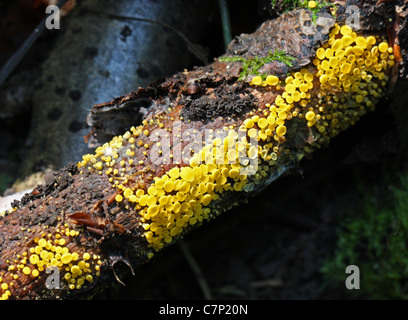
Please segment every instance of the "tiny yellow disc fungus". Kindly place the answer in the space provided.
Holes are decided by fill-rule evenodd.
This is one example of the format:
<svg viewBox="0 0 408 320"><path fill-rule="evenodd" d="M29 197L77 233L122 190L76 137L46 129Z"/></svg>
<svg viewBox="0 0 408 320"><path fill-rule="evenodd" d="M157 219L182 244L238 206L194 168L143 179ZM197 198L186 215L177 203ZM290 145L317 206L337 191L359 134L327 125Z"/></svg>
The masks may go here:
<svg viewBox="0 0 408 320"><path fill-rule="evenodd" d="M344 35L342 39L343 41L343 48L346 48L350 46L354 41L353 37L349 36L350 35L345 35L345 37Z"/></svg>
<svg viewBox="0 0 408 320"><path fill-rule="evenodd" d="M156 216L159 212L159 207L158 205L154 205L150 207L147 210L147 214L151 217L152 217Z"/></svg>
<svg viewBox="0 0 408 320"><path fill-rule="evenodd" d="M353 49L353 51L356 56L360 56L363 55L364 51L364 49L362 47L358 46L354 46Z"/></svg>
<svg viewBox="0 0 408 320"><path fill-rule="evenodd" d="M63 264L69 264L72 260L72 254L70 253L66 253L61 256L61 260Z"/></svg>
<svg viewBox="0 0 408 320"><path fill-rule="evenodd" d="M248 135L250 138L254 138L257 134L257 130L253 128L252 128L248 130Z"/></svg>
<svg viewBox="0 0 408 320"><path fill-rule="evenodd" d="M319 79L320 83L322 84L326 84L328 80L328 76L325 74L324 74L320 76Z"/></svg>
<svg viewBox="0 0 408 320"><path fill-rule="evenodd" d="M192 182L194 179L193 169L189 167L182 167L180 171L180 177L184 180L190 182Z"/></svg>
<svg viewBox="0 0 408 320"><path fill-rule="evenodd" d="M268 122L266 118L261 118L260 120L259 118L258 125L261 129L267 128L266 127L268 126Z"/></svg>
<svg viewBox="0 0 408 320"><path fill-rule="evenodd" d="M157 195L157 189L156 187L152 185L152 186L149 187L147 191L149 195L153 196Z"/></svg>
<svg viewBox="0 0 408 320"><path fill-rule="evenodd" d="M257 85L261 85L262 83L262 78L259 76L254 76L252 79L252 84Z"/></svg>
<svg viewBox="0 0 408 320"><path fill-rule="evenodd" d="M43 238L38 241L38 245L41 247L45 247L47 245L47 241Z"/></svg>
<svg viewBox="0 0 408 320"><path fill-rule="evenodd" d="M170 177L174 179L178 179L180 175L180 169L177 167L173 167L175 168L170 169L168 173Z"/></svg>
<svg viewBox="0 0 408 320"><path fill-rule="evenodd" d="M29 259L30 263L36 265L39 260L39 256L36 254L32 254Z"/></svg>
<svg viewBox="0 0 408 320"><path fill-rule="evenodd" d="M276 134L279 136L283 136L285 135L287 130L286 126L281 125L277 127L276 130Z"/></svg>
<svg viewBox="0 0 408 320"><path fill-rule="evenodd" d="M352 30L349 26L345 25L341 27L340 32L341 34L345 36L350 35L352 34Z"/></svg>
<svg viewBox="0 0 408 320"><path fill-rule="evenodd" d="M292 93L296 90L296 86L292 84L287 84L285 87L286 92L290 94Z"/></svg>
<svg viewBox="0 0 408 320"><path fill-rule="evenodd" d="M25 275L29 275L31 273L31 269L30 268L26 266L27 267L22 268L24 269L22 270Z"/></svg>
<svg viewBox="0 0 408 320"><path fill-rule="evenodd" d="M310 121L314 119L316 115L315 114L313 111L308 111L305 116L306 120Z"/></svg>
<svg viewBox="0 0 408 320"><path fill-rule="evenodd" d="M357 103L359 103L363 102L364 98L362 95L357 95L355 99Z"/></svg>
<svg viewBox="0 0 408 320"><path fill-rule="evenodd" d="M373 36L368 36L367 39L367 43L372 46L373 44L374 46L376 42L376 38Z"/></svg>
<svg viewBox="0 0 408 320"><path fill-rule="evenodd" d="M341 72L345 74L350 72L351 70L351 66L352 68L351 64L347 63L344 63L341 67L341 69L340 67Z"/></svg>
<svg viewBox="0 0 408 320"><path fill-rule="evenodd" d="M276 76L272 75L268 75L265 80L267 84L268 85L272 86L276 86L279 82L279 78Z"/></svg>
<svg viewBox="0 0 408 320"><path fill-rule="evenodd" d="M387 52L387 51L389 47L387 42L381 42L378 46L378 50L383 53L386 52Z"/></svg>
<svg viewBox="0 0 408 320"><path fill-rule="evenodd" d="M338 39L334 41L332 45L333 52L334 51L338 51L342 49L343 47L343 39Z"/></svg>
<svg viewBox="0 0 408 320"><path fill-rule="evenodd" d="M170 192L173 191L174 187L174 182L171 180L167 180L169 181L166 181L164 185L164 189L166 192Z"/></svg>
<svg viewBox="0 0 408 320"><path fill-rule="evenodd" d="M316 54L317 58L320 58L318 59L323 60L325 58L326 54L325 49L323 48L319 48L318 50L317 48Z"/></svg>
<svg viewBox="0 0 408 320"><path fill-rule="evenodd" d="M82 270L80 269L78 265L73 265L75 266L72 266L70 270L72 274L76 275L80 275L82 274Z"/></svg>
<svg viewBox="0 0 408 320"><path fill-rule="evenodd" d="M356 38L355 41L358 47L363 48L361 49L366 49L367 47L368 42L366 38L364 37L360 36Z"/></svg>
<svg viewBox="0 0 408 320"><path fill-rule="evenodd" d="M98 162L94 164L93 167L97 170L99 171L103 169L103 165L102 162Z"/></svg>

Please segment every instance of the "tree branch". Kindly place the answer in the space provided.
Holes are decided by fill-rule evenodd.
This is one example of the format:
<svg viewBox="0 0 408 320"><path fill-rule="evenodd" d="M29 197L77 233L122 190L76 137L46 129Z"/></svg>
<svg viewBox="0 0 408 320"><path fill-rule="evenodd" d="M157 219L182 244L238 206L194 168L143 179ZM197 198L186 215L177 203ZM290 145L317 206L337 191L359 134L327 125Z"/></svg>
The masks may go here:
<svg viewBox="0 0 408 320"><path fill-rule="evenodd" d="M303 157L328 144L330 139L354 124L387 94L391 82L405 56L402 48L402 57L396 54L398 37L389 38L384 22L394 14L395 3L384 3L378 6L368 1L358 5L362 13L360 29L347 27L346 7L339 5L333 17L333 6L327 6L318 12L314 22L312 8L303 8L287 13L272 21L267 21L253 34L240 36L231 42L224 57L206 66L183 72L109 102L94 106L88 118L92 130L88 138L91 146L100 145L93 154L85 155L79 164L69 164L58 172L50 184L37 187L0 220L0 297L7 299L56 299L91 296L120 275L116 263L121 262L133 270L192 230L259 192L280 176L291 171ZM263 59L271 52L283 52L294 59L289 66L285 61ZM262 62L243 76L243 59L230 59L238 56L246 60L257 59ZM144 120L138 125L126 120L140 117ZM117 132L125 126L129 131ZM255 213L248 219L257 219Z"/></svg>

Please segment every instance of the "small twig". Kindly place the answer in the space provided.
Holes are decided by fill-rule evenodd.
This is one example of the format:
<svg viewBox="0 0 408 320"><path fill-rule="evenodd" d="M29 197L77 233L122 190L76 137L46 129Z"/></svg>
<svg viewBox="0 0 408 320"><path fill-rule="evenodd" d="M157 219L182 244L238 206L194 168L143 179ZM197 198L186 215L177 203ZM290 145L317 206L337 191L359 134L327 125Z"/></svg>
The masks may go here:
<svg viewBox="0 0 408 320"><path fill-rule="evenodd" d="M8 77L19 63L28 51L38 38L45 28L45 23L48 16L42 20L30 35L25 41L21 47L16 51L6 63L3 67L0 72L0 86ZM60 8L64 5L67 0L63 0L59 2L58 7Z"/></svg>
<svg viewBox="0 0 408 320"><path fill-rule="evenodd" d="M221 17L222 25L223 35L225 50L227 50L228 46L232 39L231 31L230 26L230 19L228 7L226 0L218 0L219 4Z"/></svg>
<svg viewBox="0 0 408 320"><path fill-rule="evenodd" d="M212 300L212 297L210 289L206 280L203 275L199 266L192 255L187 245L183 240L179 240L177 243L182 253L193 272L203 293L204 297L208 300Z"/></svg>

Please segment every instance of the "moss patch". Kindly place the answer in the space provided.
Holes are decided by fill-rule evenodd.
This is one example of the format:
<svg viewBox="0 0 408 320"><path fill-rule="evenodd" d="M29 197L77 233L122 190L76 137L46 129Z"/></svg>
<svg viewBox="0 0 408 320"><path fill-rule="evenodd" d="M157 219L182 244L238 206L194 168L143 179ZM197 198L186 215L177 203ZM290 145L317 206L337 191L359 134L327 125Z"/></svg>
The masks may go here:
<svg viewBox="0 0 408 320"><path fill-rule="evenodd" d="M393 186L372 192L361 190L362 198L359 212L354 218L347 221L341 226L338 236L336 252L324 265L321 270L328 281L336 283L339 288L344 288L344 282L347 276L345 272L346 267L353 264L358 266L360 270L360 290L351 290L350 295L372 299L406 299L408 295L408 253L407 249L408 237L408 174L404 174L400 179L398 186Z"/></svg>
<svg viewBox="0 0 408 320"><path fill-rule="evenodd" d="M240 74L239 81L245 78L249 75L256 75L261 76L261 78L265 79L267 75L259 73L259 69L263 66L273 61L280 61L284 63L290 67L292 67L292 63L295 59L295 58L280 50L276 50L274 51L270 50L267 56L263 57L256 57L249 59L240 56L222 57L219 58L219 61L224 62L242 62L242 70Z"/></svg>

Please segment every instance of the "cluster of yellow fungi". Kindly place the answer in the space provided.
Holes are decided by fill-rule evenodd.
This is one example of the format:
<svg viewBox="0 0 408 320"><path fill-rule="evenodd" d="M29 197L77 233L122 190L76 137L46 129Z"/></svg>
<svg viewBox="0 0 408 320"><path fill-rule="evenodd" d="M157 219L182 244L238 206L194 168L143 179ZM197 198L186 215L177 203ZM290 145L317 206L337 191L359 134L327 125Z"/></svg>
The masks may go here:
<svg viewBox="0 0 408 320"><path fill-rule="evenodd" d="M133 208L140 218L140 224L145 238L152 250L146 253L149 259L158 250L178 237L187 229L218 214L216 202L224 192L247 192L267 179L282 154L289 121L296 118L305 123L312 131L316 144L329 139L351 125L374 106L383 93L388 80L386 71L394 65L393 51L386 41L378 36L357 35L348 25L340 26L336 24L331 30L328 41L318 49L312 65L293 72L283 79L273 75L251 77L250 84L261 90L271 88L276 94L272 100L247 113L240 126L232 125L223 128L225 135L214 135L211 141L206 141L200 150L192 155L186 164L169 163L162 174L153 175L150 182L145 180L144 170L135 170L135 166L149 168L149 161L155 141L149 141L150 132L145 128L150 124L171 132L162 121L162 116L158 115L136 127L96 149L95 154L85 155L77 165L81 172L97 172L108 180L117 191L115 201L129 209ZM44 276L43 272L49 267L58 267L69 289L79 289L86 283L90 283L99 275L100 257L86 252L78 253L69 251L67 244L79 233L65 225L52 232L43 231L29 250L18 255L11 261L6 261L9 265L8 270L15 282L22 274L35 278ZM13 282L4 282L0 273L0 299L8 299ZM311 152L311 147L306 145L303 152Z"/></svg>
<svg viewBox="0 0 408 320"><path fill-rule="evenodd" d="M7 282L4 276L5 271L0 272L0 300L7 300L11 295L11 289L16 286L20 286L20 278L23 276L30 277L34 280L48 277L55 272L56 267L61 281L60 288L71 290L79 289L87 283L92 283L95 276L100 276L100 267L102 263L99 255L91 254L87 252L71 252L68 245L80 232L72 229L66 224L58 228L48 228L46 225L39 236L35 238L32 246L26 251L16 254L14 258L4 261L8 266ZM33 232L33 230L21 228L23 232Z"/></svg>
<svg viewBox="0 0 408 320"><path fill-rule="evenodd" d="M252 77L251 84L259 86L274 86L278 91L283 89L283 93L278 96L270 110L278 114L283 112L283 119L287 120L297 117L306 121L308 126L316 128L314 135L317 141L333 137L343 130L354 124L357 120L369 110L373 109L375 104L383 94L388 81L386 71L394 65L394 59L393 50L386 41L378 36L358 36L348 25L340 26L336 24L331 30L328 42L316 50L316 56L311 66L294 73L285 78L283 84L276 76L268 75L264 80L259 76ZM312 97L309 92L314 88L318 89Z"/></svg>
<svg viewBox="0 0 408 320"><path fill-rule="evenodd" d="M140 126L129 131L98 148L95 154L84 156L82 161L77 164L79 168L106 174L113 187L119 189L115 201L125 204L127 208L133 207L140 216L140 223L144 230L144 236L153 249L158 250L181 234L184 229L213 217L219 213L213 205L224 191L251 191L257 183L261 183L270 173L271 167L276 164L281 146L285 140L288 121L297 118L306 122L311 129L317 142L333 136L353 124L381 97L388 78L384 72L394 64L392 50L385 41L377 36L358 36L350 27L335 25L331 30L328 42L318 49L312 65L290 74L283 80L272 74L265 77L254 76L249 84L260 87L273 87L278 94L274 100L248 113L241 126L224 127L225 136L221 138L215 135L212 141L205 143L200 152L195 153L187 164L181 166L175 164L161 176L155 177L147 186L138 181L133 168L135 164L148 164L147 157L153 145L145 140L150 134L145 127L147 120ZM146 158L137 160L133 158L136 148L143 148ZM255 174L247 174L242 170L253 164L257 165ZM159 116L149 122L156 122L160 128L164 127ZM238 160L242 157L256 161L249 164ZM310 147L305 146L305 152L310 151ZM121 168L113 168L117 162ZM149 258L154 254L150 251Z"/></svg>

